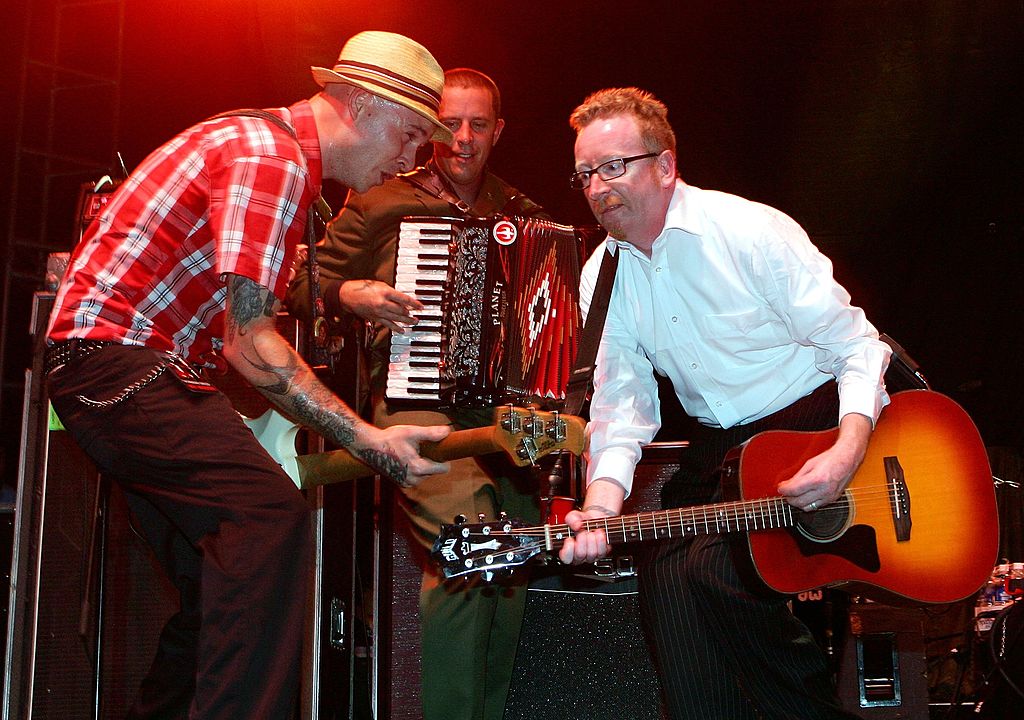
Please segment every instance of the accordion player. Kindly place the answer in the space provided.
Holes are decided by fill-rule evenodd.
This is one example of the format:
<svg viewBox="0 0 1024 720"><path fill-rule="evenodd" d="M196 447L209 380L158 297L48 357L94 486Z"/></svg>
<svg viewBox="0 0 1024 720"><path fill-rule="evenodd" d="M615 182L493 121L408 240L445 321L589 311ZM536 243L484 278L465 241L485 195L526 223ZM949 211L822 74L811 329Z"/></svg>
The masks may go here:
<svg viewBox="0 0 1024 720"><path fill-rule="evenodd" d="M574 361L581 328L578 295L582 234L577 228L539 219L497 216L489 218L407 217L401 222L397 247L395 288L417 298L424 306L415 325L403 334L392 333L385 396L391 403L433 408L486 407L510 402L517 404L533 403L556 410L561 405Z"/></svg>

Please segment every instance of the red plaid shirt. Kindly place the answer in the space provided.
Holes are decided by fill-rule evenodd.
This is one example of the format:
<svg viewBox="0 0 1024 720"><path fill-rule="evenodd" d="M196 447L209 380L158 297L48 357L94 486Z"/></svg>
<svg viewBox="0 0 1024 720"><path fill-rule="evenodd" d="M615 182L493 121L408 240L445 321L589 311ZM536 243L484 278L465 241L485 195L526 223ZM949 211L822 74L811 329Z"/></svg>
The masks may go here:
<svg viewBox="0 0 1024 720"><path fill-rule="evenodd" d="M292 106L272 111L294 127L299 142L268 120L237 115L203 122L183 132L147 157L118 190L76 248L59 291L47 337L53 342L74 338L105 340L175 352L195 361L222 344L226 293L225 274L240 274L268 288L283 300L297 243L304 242L308 209L321 190L321 159L318 136L308 100Z"/></svg>

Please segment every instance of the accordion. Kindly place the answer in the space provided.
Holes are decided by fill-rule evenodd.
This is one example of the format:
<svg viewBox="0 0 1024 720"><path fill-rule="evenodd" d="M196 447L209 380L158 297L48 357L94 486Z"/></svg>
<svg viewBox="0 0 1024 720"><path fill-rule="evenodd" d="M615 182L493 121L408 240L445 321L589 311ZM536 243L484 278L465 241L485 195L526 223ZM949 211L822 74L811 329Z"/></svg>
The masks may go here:
<svg viewBox="0 0 1024 720"><path fill-rule="evenodd" d="M542 220L514 217L468 218L406 217L401 222L397 247L395 288L418 299L424 306L417 324L402 334L392 333L385 397L394 403L441 408L468 408L530 402L554 408L564 400L581 328L578 294L582 237L576 228Z"/></svg>

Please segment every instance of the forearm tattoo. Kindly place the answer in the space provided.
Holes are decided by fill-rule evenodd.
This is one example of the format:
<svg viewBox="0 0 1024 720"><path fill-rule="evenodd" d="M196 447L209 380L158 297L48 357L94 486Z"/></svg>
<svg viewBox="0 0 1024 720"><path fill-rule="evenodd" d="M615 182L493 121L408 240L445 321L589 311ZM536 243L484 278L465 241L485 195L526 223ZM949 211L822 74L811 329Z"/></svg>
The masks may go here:
<svg viewBox="0 0 1024 720"><path fill-rule="evenodd" d="M408 478L408 466L402 464L394 454L372 449L368 449L357 453L360 459L404 488L408 488L412 486Z"/></svg>
<svg viewBox="0 0 1024 720"><path fill-rule="evenodd" d="M282 404L295 421L316 431L345 448L354 442L356 421L334 395L311 376L307 369L298 362L297 356L291 354L286 365L276 365L262 358L255 348L251 351L254 356L244 355L245 360L253 367L274 377L276 381L257 385L257 389L270 398Z"/></svg>
<svg viewBox="0 0 1024 720"><path fill-rule="evenodd" d="M318 382L300 361L298 356L282 339L282 343L289 348L283 365L262 356L256 344L250 344L242 354L242 359L253 368L271 377L267 382L255 383L256 388L276 404L280 404L295 421L311 428L339 445L347 447L355 440L357 420L333 394ZM276 315L278 300L268 289L250 279L232 274L229 279L230 312L228 313L226 333L229 342L247 335L250 330L249 326L254 320L272 318Z"/></svg>
<svg viewBox="0 0 1024 720"><path fill-rule="evenodd" d="M314 386L305 391L298 392L293 396L291 405L293 416L302 424L311 427L341 446L348 447L355 441L355 421L341 412L328 410L328 403L334 399L330 392L319 386Z"/></svg>
<svg viewBox="0 0 1024 720"><path fill-rule="evenodd" d="M312 429L342 447L349 447L355 442L358 420L344 404L312 375L292 349L288 352L283 365L262 356L256 343L249 343L241 354L244 361L254 369L268 376L268 381L256 384L256 388L276 405L280 405L297 422ZM278 306L277 298L267 289L250 279L232 274L229 280L230 311L228 315L226 332L229 342L248 335L252 321L275 317ZM396 454L387 450L367 448L355 451L361 460L403 487L409 487L408 466L402 464Z"/></svg>

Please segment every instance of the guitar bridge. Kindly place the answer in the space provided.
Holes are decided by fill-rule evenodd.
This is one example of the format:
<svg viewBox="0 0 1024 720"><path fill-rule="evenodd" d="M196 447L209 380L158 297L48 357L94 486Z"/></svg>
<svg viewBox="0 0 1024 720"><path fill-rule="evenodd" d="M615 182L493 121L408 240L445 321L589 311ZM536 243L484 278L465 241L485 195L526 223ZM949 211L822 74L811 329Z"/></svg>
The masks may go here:
<svg viewBox="0 0 1024 720"><path fill-rule="evenodd" d="M898 542L905 542L910 540L912 521L910 513L910 495L906 484L903 470L897 457L893 456L884 457L884 463L887 481L891 513Z"/></svg>

